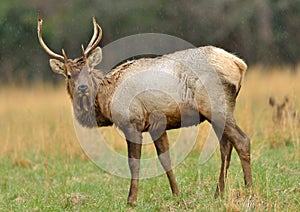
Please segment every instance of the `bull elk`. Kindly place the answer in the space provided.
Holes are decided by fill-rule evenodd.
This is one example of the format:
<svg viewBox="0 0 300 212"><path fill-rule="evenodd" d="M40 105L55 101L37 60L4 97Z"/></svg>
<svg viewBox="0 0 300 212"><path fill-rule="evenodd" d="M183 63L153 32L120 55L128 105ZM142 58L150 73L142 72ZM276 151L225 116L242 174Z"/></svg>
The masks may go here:
<svg viewBox="0 0 300 212"><path fill-rule="evenodd" d="M86 48L82 47L82 56L75 59L69 59L62 48L62 55L53 52L44 42L42 36L42 20L38 18L37 32L40 44L50 57L50 67L55 73L64 75L66 79L67 91L72 101L75 118L83 126L88 128L116 125L125 135L128 151L128 162L131 175L131 181L127 203L131 205L137 202L140 162L143 132L149 132L153 140L161 164L167 175L173 195L179 195L179 190L172 171L167 134L167 130L195 125L205 121L209 121L219 138L221 157L221 165L219 179L215 193L215 198L224 192L225 183L227 172L230 162L233 146L240 158L244 176L245 185L249 187L252 183L252 177L250 161L250 140L236 123L233 113L236 101L247 66L242 60L220 48L208 46L184 50L154 58L143 58L123 63L106 74L94 68L102 61L102 50L98 45L102 36L102 30L93 17L94 35ZM117 87L131 76L147 71L158 73L164 72L176 77L178 85L175 91L183 97L179 103L162 93L150 90L145 94L133 99L133 107L128 109L129 113L125 114L122 107L113 107L112 98L116 92ZM128 90L124 91L124 95L132 95L131 91L143 85L143 81L153 81L157 84L167 86L175 81L167 81L170 78L154 79L155 75L150 79L136 79L135 83L140 86L133 85ZM222 90L217 89L218 85L213 77L218 77ZM218 116L214 121L212 115L213 110L217 112ZM221 90L224 92L224 102L220 101ZM224 128L218 123L224 121ZM198 114L198 119L191 114ZM185 122L181 122L184 116ZM112 114L117 114L114 118Z"/></svg>

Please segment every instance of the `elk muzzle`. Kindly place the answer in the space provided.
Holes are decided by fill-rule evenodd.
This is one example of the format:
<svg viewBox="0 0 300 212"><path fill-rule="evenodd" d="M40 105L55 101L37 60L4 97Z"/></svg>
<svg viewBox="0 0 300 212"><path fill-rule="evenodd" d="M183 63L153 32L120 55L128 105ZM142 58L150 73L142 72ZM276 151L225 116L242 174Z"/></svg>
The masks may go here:
<svg viewBox="0 0 300 212"><path fill-rule="evenodd" d="M87 94L89 90L89 89L88 85L79 85L78 88L78 92L83 94Z"/></svg>

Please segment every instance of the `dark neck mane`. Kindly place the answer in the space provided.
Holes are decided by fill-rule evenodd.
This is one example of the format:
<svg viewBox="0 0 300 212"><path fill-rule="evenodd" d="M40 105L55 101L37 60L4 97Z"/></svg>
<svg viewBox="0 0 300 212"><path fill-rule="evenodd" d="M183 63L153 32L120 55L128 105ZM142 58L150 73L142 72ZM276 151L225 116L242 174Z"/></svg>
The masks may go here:
<svg viewBox="0 0 300 212"><path fill-rule="evenodd" d="M77 120L83 126L88 127L92 127L111 126L113 123L111 119L111 115L110 106L112 96L117 82L121 77L128 67L132 65L135 61L129 61L124 63L112 70L106 75L104 76L102 72L93 68L92 74L92 78L95 94L93 101L94 101L94 108L86 112L86 111L79 110L73 105L74 114ZM73 103L73 93L74 87L73 89L67 81L67 89Z"/></svg>

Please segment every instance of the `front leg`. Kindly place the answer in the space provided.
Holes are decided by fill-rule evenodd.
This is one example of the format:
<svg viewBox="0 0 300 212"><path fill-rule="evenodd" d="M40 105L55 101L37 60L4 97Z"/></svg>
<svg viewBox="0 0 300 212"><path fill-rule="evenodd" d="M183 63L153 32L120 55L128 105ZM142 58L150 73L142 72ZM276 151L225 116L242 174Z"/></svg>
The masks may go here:
<svg viewBox="0 0 300 212"><path fill-rule="evenodd" d="M138 190L139 174L140 164L141 151L142 143L142 137L141 133L134 129L127 129L123 132L125 133L128 150L128 162L131 174L131 183L128 197L127 202L128 205L133 205L135 204L137 200Z"/></svg>

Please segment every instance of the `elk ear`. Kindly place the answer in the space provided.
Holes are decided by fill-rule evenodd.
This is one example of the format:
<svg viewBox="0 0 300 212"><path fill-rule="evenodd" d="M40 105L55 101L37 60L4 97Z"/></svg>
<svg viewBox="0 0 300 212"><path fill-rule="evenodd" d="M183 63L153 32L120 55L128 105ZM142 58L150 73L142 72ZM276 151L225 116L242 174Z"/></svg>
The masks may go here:
<svg viewBox="0 0 300 212"><path fill-rule="evenodd" d="M98 47L94 49L90 54L88 58L88 62L90 67L94 67L100 63L102 59L102 51L100 47Z"/></svg>
<svg viewBox="0 0 300 212"><path fill-rule="evenodd" d="M52 71L58 74L61 74L66 75L66 72L64 63L56 59L50 59L49 61L51 69L52 69Z"/></svg>
<svg viewBox="0 0 300 212"><path fill-rule="evenodd" d="M274 97L271 96L269 99L269 103L272 107L275 106L275 101Z"/></svg>

